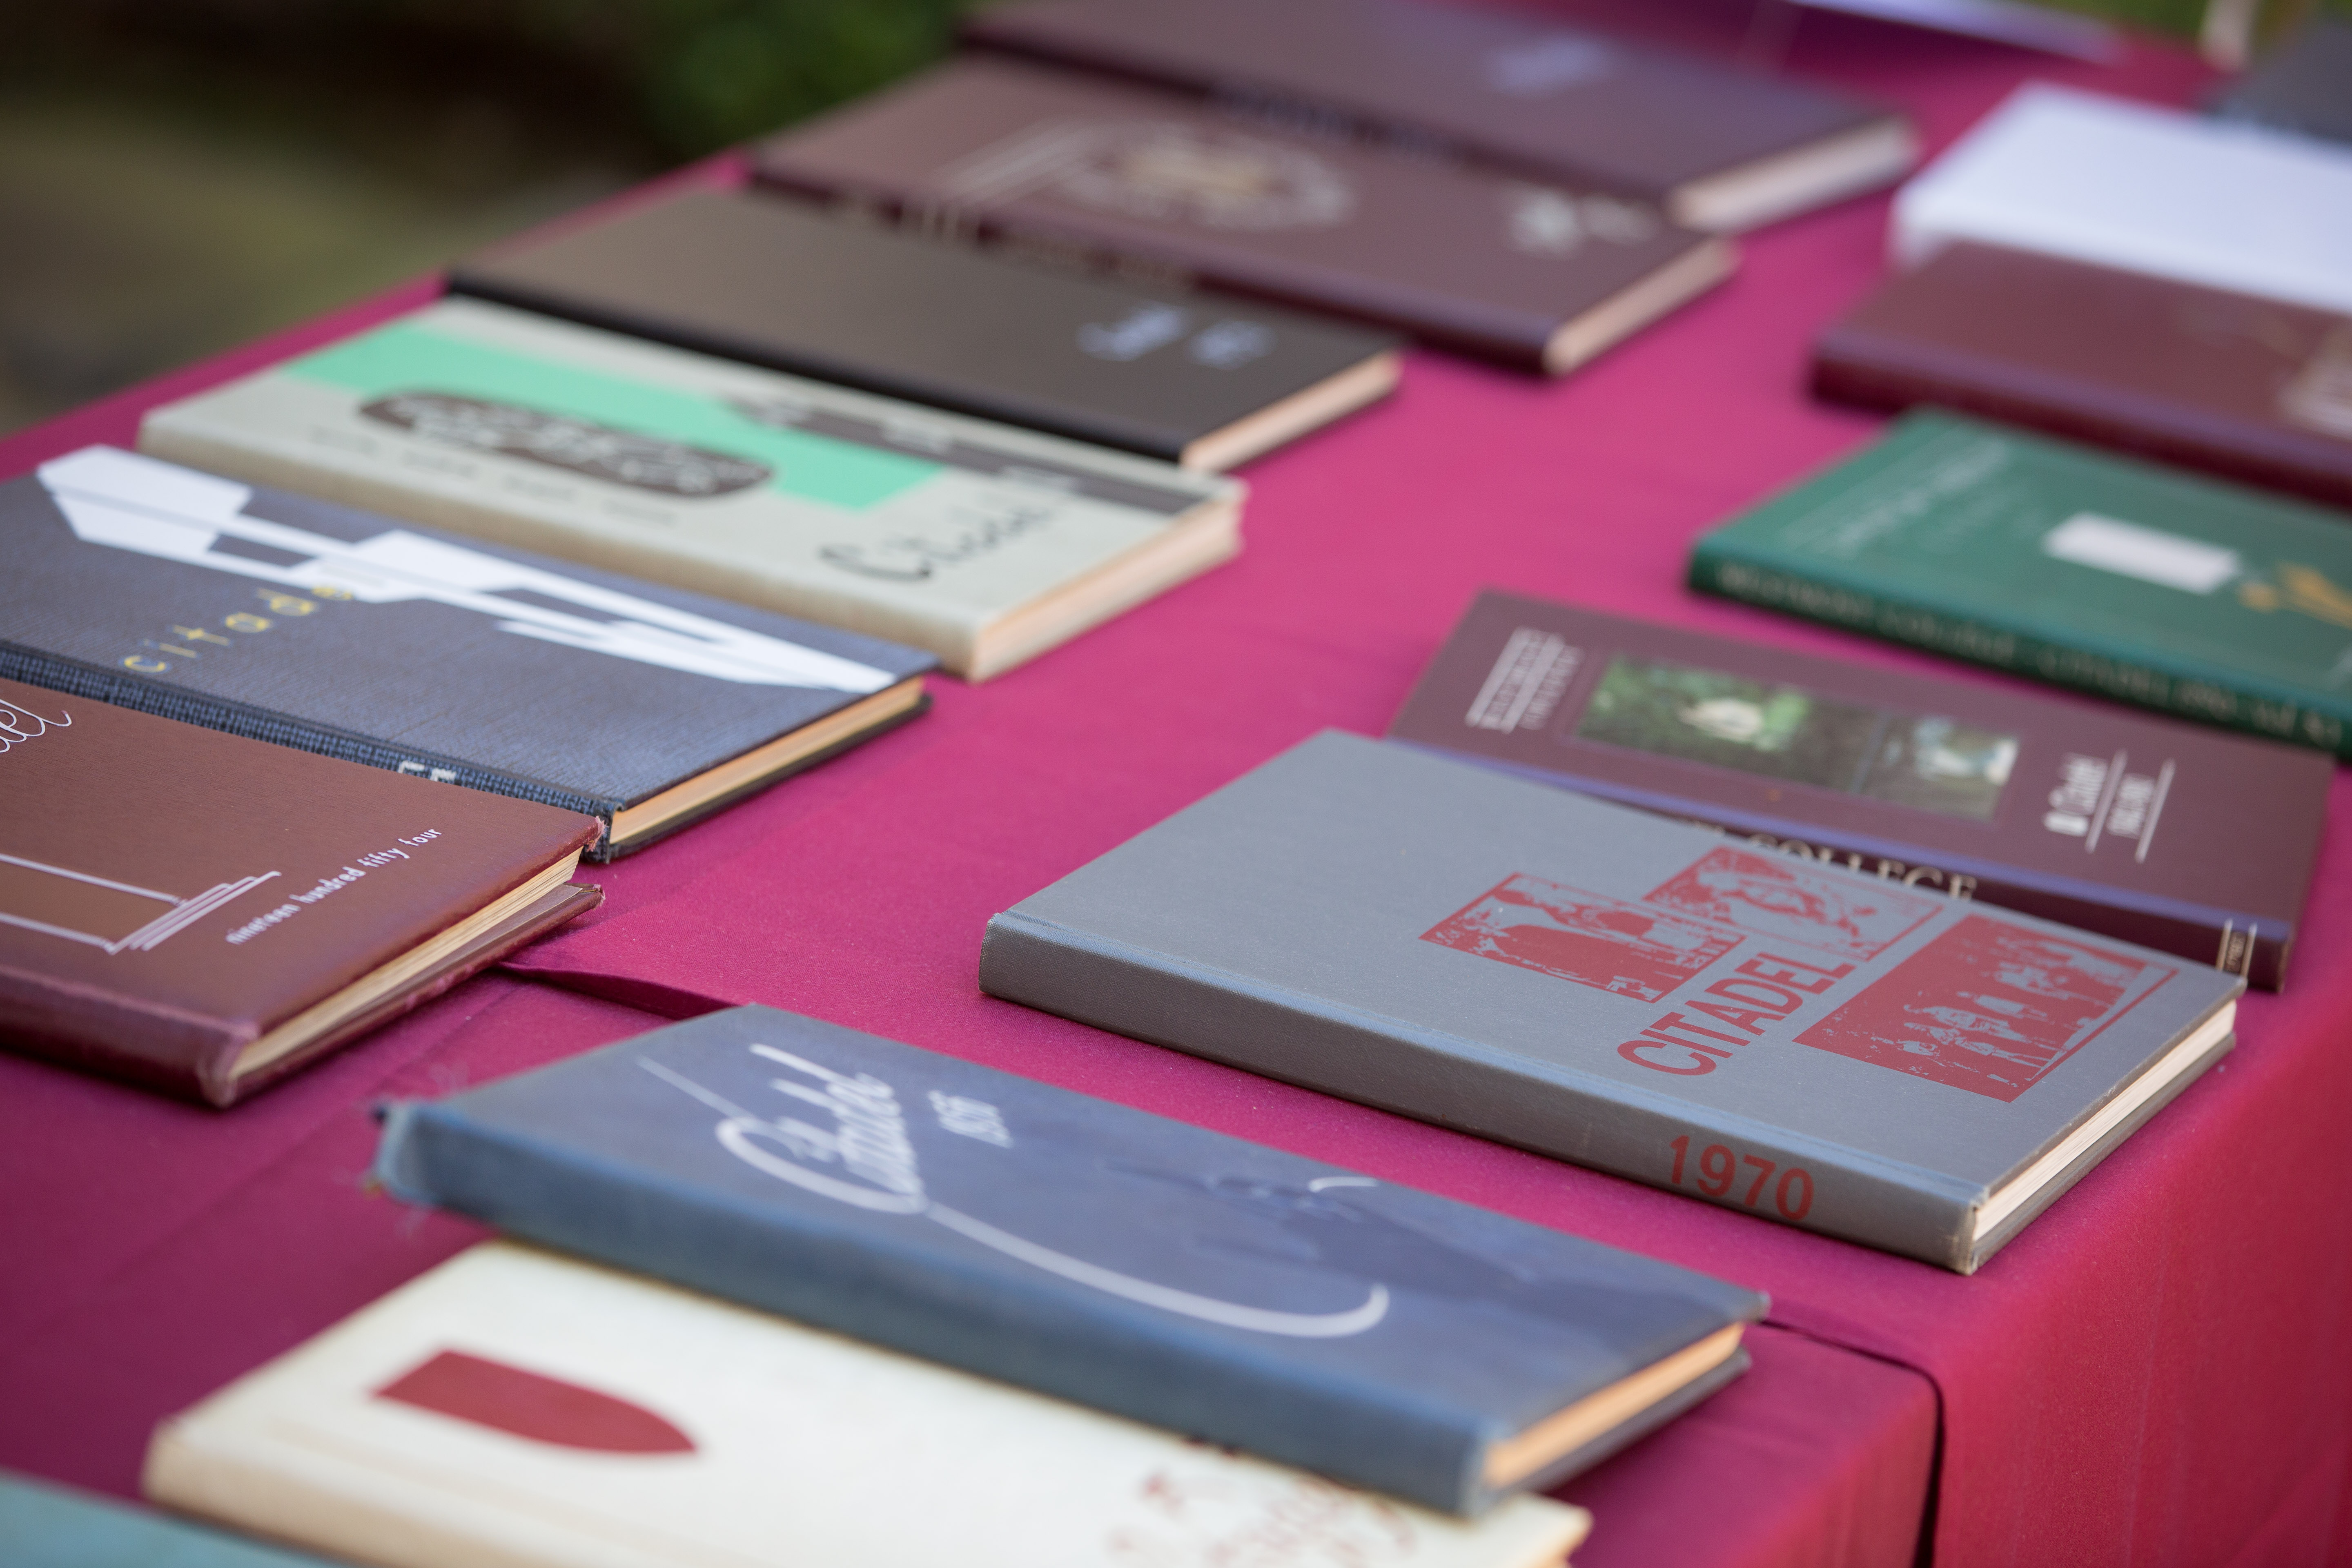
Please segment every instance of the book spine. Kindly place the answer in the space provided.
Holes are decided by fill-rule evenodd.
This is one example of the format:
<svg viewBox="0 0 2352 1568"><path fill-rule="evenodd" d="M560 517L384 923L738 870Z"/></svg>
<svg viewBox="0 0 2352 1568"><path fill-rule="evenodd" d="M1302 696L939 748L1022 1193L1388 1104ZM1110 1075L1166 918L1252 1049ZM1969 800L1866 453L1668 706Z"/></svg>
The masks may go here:
<svg viewBox="0 0 2352 1568"><path fill-rule="evenodd" d="M983 992L1119 1033L1757 1215L1967 1272L1973 1268L1970 1231L1981 1192L1893 1162L1877 1162L1670 1095L1492 1053L1474 1043L1350 1010L1013 912L994 916L984 939L979 980Z"/></svg>
<svg viewBox="0 0 2352 1568"><path fill-rule="evenodd" d="M838 183L805 169L762 163L757 178L776 190L830 205L846 218L890 224L933 240L960 244L1065 269L1108 273L1148 287L1206 288L1407 332L1425 342L1535 372L1547 370L1545 352L1558 321L1518 332L1497 331L1490 320L1498 313L1465 301L1452 309L1447 299L1429 289L1386 287L1361 274L1339 275L1321 268L1293 268L1252 257L1232 246L1194 247L1189 256L1122 242L1076 224L1008 218L960 203L925 199L900 190Z"/></svg>
<svg viewBox="0 0 2352 1568"><path fill-rule="evenodd" d="M1811 393L1822 399L1893 410L1932 404L2299 494L2338 506L2352 505L2352 448L2319 437L2305 441L2273 426L2152 397L2139 397L2083 378L2015 365L1997 359L1920 345L1849 327L1828 331L1816 344L1811 374Z"/></svg>
<svg viewBox="0 0 2352 1568"><path fill-rule="evenodd" d="M0 965L0 1037L11 1049L135 1084L179 1099L226 1105L236 1091L228 1071L238 1052L257 1035L255 1028L70 983L35 972Z"/></svg>
<svg viewBox="0 0 2352 1568"><path fill-rule="evenodd" d="M394 1196L467 1215L506 1234L1200 1438L1224 1443L1454 1513L1469 1512L1484 1501L1478 1477L1486 1436L1475 1417L1430 1404L1411 1405L1284 1357L1278 1343L1254 1356L1188 1331L1180 1320L1121 1309L1114 1299L1028 1277L971 1268L853 1216L830 1225L685 1182L657 1183L577 1146L486 1128L431 1103L391 1106L373 1174Z"/></svg>
<svg viewBox="0 0 2352 1568"><path fill-rule="evenodd" d="M583 858L598 862L612 859L611 827L614 813L627 803L591 796L433 753L405 751L366 738L227 700L154 683L11 643L0 642L0 677L289 748L557 807L597 818L604 829Z"/></svg>
<svg viewBox="0 0 2352 1568"><path fill-rule="evenodd" d="M2183 663L2168 668L2146 648L2105 643L2060 641L2018 625L1949 611L1918 598L1891 597L1810 566L1797 568L1710 535L1701 537L1692 553L1687 580L1695 590L1746 602L2155 710L2352 757L2352 702L2323 706L2285 686L2254 682L2236 672Z"/></svg>

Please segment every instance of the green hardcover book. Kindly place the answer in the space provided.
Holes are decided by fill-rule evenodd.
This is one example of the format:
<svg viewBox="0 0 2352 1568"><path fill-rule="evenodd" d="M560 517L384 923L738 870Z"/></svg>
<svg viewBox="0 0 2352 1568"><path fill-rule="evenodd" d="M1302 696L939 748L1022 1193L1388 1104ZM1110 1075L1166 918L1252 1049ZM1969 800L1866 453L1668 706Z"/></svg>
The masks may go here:
<svg viewBox="0 0 2352 1568"><path fill-rule="evenodd" d="M1906 415L1874 447L1700 537L1688 569L1693 587L2159 710L2352 755L2352 516L1940 412Z"/></svg>

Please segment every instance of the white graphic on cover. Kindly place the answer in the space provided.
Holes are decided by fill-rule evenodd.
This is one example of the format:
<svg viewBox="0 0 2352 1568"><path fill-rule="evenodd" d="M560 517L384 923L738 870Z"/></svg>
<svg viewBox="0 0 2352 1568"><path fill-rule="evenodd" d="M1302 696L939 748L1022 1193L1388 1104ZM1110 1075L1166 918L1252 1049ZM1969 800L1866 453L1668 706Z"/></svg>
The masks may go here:
<svg viewBox="0 0 2352 1568"><path fill-rule="evenodd" d="M1031 1267L1121 1299L1232 1328L1296 1338L1338 1338L1361 1333L1383 1321L1391 1302L1388 1289L1375 1282L1360 1306L1334 1313L1302 1313L1257 1308L1189 1292L1103 1267L1037 1244L940 1205L925 1194L901 1111L888 1085L868 1074L849 1077L774 1047L753 1045L752 1052L791 1068L805 1080L778 1078L771 1087L826 1111L834 1124L828 1129L794 1117L768 1120L746 1110L656 1062L639 1058L636 1065L723 1115L713 1134L727 1151L764 1173L828 1197L872 1211L922 1216ZM1334 1184L1373 1184L1370 1178L1328 1178Z"/></svg>
<svg viewBox="0 0 2352 1568"><path fill-rule="evenodd" d="M275 870L219 884L187 899L159 890L131 885L42 861L0 853L0 862L34 875L0 878L0 884L20 898L41 887L40 878L52 878L162 904L166 908L144 923L116 937L79 930L0 908L0 922L100 948L110 956L126 951L146 952L252 889L280 875Z"/></svg>
<svg viewBox="0 0 2352 1568"><path fill-rule="evenodd" d="M1175 122L1050 121L1025 129L942 170L938 179L952 207L987 208L1047 191L1083 205L1142 218L1223 230L1256 231L1331 227L1349 219L1357 203L1355 189L1342 170L1306 151L1236 132Z"/></svg>
<svg viewBox="0 0 2352 1568"><path fill-rule="evenodd" d="M331 589L366 605L425 600L493 617L502 632L697 675L736 682L872 693L898 679L870 666L474 550L394 528L353 543L243 513L252 491L243 485L112 448L93 447L40 466L38 476L78 538L85 542L315 592Z"/></svg>

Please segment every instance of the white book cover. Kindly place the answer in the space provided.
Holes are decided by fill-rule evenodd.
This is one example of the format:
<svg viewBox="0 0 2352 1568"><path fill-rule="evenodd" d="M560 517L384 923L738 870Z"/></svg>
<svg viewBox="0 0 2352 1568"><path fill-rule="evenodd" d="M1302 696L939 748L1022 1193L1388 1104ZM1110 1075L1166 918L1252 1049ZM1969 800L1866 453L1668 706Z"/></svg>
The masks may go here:
<svg viewBox="0 0 2352 1568"><path fill-rule="evenodd" d="M1229 557L1239 548L1240 481L469 300L451 299L145 416L139 445L157 457L910 644L973 679L1007 668Z"/></svg>
<svg viewBox="0 0 2352 1568"><path fill-rule="evenodd" d="M2352 149L2042 82L2022 86L1896 195L1890 237L1891 256L1897 268L1915 268L1955 240L1997 245L2352 314Z"/></svg>
<svg viewBox="0 0 2352 1568"><path fill-rule="evenodd" d="M143 1482L155 1501L381 1568L1540 1568L1561 1562L1591 1525L1584 1511L1543 1498L1512 1497L1476 1521L1457 1520L895 1352L627 1275L498 1241L473 1247L158 1428Z"/></svg>

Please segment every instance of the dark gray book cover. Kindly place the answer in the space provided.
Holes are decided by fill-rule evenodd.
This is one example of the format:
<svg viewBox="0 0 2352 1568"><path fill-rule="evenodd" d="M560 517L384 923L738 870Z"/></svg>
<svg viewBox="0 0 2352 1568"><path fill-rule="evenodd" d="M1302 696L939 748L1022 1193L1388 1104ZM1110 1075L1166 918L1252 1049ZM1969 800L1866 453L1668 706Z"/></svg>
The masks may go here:
<svg viewBox="0 0 2352 1568"><path fill-rule="evenodd" d="M1400 340L1390 334L1167 284L1146 284L1026 265L830 216L772 195L697 191L636 208L615 219L473 258L453 271L454 290L680 346L1204 468L1224 468L1385 394L1395 383Z"/></svg>
<svg viewBox="0 0 2352 1568"><path fill-rule="evenodd" d="M789 1013L748 1006L706 1016L441 1100L392 1105L374 1174L397 1197L449 1207L527 1238L1459 1513L1583 1467L1698 1399L1746 1366L1738 1329L1763 1312L1763 1298L1715 1279L1474 1207L1087 1096Z"/></svg>
<svg viewBox="0 0 2352 1568"><path fill-rule="evenodd" d="M991 921L980 984L1002 997L1783 1222L1969 1272L2229 1047L2240 978L2107 938L1725 839L1717 834L1394 744L1330 731L1313 738Z"/></svg>
<svg viewBox="0 0 2352 1568"><path fill-rule="evenodd" d="M2352 19L2315 14L2213 99L2210 110L2221 118L2343 143L2352 143Z"/></svg>
<svg viewBox="0 0 2352 1568"><path fill-rule="evenodd" d="M919 677L937 661L902 646L508 549L107 447L93 446L0 487L0 529L9 568L0 590L0 676L277 743L583 812L607 824L589 858L608 859L778 776L776 767L806 764L921 709Z"/></svg>
<svg viewBox="0 0 2352 1568"><path fill-rule="evenodd" d="M191 1523L151 1509L131 1506L109 1498L0 1471L0 1560L12 1568L335 1568L325 1560Z"/></svg>

